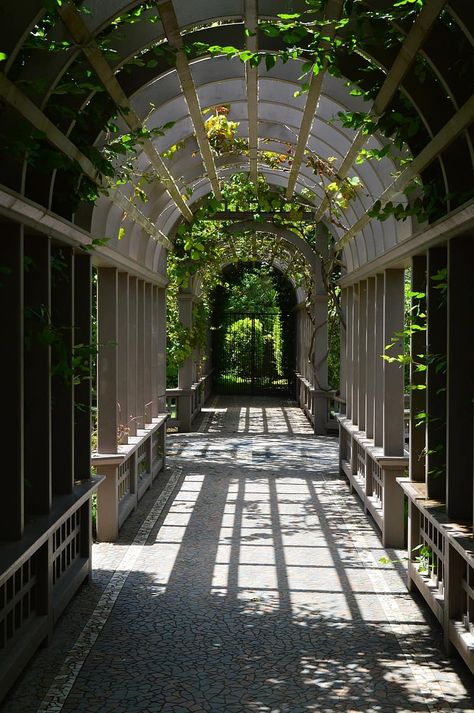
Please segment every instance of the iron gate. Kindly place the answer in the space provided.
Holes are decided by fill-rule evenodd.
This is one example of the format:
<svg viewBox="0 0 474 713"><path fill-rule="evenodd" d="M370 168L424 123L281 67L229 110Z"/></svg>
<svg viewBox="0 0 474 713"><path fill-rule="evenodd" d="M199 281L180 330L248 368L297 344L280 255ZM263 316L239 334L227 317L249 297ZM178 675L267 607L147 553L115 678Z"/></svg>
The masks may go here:
<svg viewBox="0 0 474 713"><path fill-rule="evenodd" d="M244 313L228 312L223 314L219 325L215 326L214 347L214 374L215 378L214 389L217 394L247 394L258 395L287 393L289 389L289 381L283 366L283 333L281 315L277 313Z"/></svg>

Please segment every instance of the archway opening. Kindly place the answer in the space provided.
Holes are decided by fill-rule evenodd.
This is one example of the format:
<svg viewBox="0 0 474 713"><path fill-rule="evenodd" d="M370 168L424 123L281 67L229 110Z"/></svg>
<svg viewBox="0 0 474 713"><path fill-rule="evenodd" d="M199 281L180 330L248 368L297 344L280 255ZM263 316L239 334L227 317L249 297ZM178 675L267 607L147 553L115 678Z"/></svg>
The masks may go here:
<svg viewBox="0 0 474 713"><path fill-rule="evenodd" d="M223 282L214 289L211 297L212 309L212 361L214 372L214 392L222 394L294 396L296 355L295 348L295 308L297 303L294 286L280 269L257 262L244 262L226 266L223 270Z"/></svg>

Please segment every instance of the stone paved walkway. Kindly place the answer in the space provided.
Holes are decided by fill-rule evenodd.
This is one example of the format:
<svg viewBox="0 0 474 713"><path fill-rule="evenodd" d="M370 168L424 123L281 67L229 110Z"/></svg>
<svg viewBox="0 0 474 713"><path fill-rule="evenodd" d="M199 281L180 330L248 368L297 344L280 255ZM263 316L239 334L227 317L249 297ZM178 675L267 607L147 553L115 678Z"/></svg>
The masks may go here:
<svg viewBox="0 0 474 713"><path fill-rule="evenodd" d="M251 399L243 407L236 399L220 399L204 414L199 433L170 435L168 469L122 530L119 542L94 546L94 581L79 593L60 622L51 645L41 651L1 709L1 713L299 713L343 711L474 711L474 685L462 663L443 655L439 629L421 600L405 592L403 553L389 552L393 565L380 565L381 549L379 537L338 474L336 438L315 438L303 414L296 407L269 399ZM175 492L161 514L163 504L172 488Z"/></svg>

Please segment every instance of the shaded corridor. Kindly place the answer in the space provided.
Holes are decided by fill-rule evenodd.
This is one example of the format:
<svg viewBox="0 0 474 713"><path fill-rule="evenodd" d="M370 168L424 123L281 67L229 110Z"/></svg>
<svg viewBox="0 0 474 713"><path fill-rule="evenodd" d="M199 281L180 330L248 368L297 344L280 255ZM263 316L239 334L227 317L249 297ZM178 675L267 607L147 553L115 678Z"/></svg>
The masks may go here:
<svg viewBox="0 0 474 713"><path fill-rule="evenodd" d="M142 522L158 496L151 492L114 545L96 545L94 585L84 589L69 608L50 647L42 651L1 710L5 713L46 711L120 713L301 713L315 711L473 711L472 683L460 661L449 661L441 651L440 633L420 599L410 597L405 590L402 553L389 552L393 565L380 565L380 540L337 472L337 439L316 437L299 408L270 399L247 399L244 407L236 398L219 399L203 414L199 434L177 434L169 437L169 470L178 476L174 497L155 523L152 516ZM98 624L71 650L71 643L91 615Z"/></svg>

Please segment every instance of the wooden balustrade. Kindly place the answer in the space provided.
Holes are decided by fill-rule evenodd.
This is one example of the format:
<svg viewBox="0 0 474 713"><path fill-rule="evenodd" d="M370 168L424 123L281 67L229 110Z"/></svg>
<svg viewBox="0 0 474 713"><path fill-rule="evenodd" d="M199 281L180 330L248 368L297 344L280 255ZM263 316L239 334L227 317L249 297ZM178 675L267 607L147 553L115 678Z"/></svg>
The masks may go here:
<svg viewBox="0 0 474 713"><path fill-rule="evenodd" d="M168 425L177 427L179 431L185 432L190 430L193 422L212 393L212 370L209 373L203 376L188 389L175 388L166 390L166 395L167 409L170 416Z"/></svg>
<svg viewBox="0 0 474 713"><path fill-rule="evenodd" d="M137 436L129 436L127 445L118 445L118 452L113 454L93 453L92 464L105 479L97 494L97 540L102 541L116 541L120 527L136 506L165 464L166 428L167 414L161 414L142 429L137 429Z"/></svg>
<svg viewBox="0 0 474 713"><path fill-rule="evenodd" d="M402 457L385 456L381 447L375 447L373 439L367 438L365 432L359 431L355 425L343 415L337 416L340 430L340 470L346 475L351 489L357 492L363 504L365 511L369 513L381 531L383 546L403 547L405 542L405 531L403 494L397 484L397 479L403 476L405 469L408 465L408 453Z"/></svg>
<svg viewBox="0 0 474 713"><path fill-rule="evenodd" d="M419 590L443 628L445 643L448 651L453 647L459 652L470 669L474 674L474 553L471 524L454 520L447 515L445 502L429 498L426 482L414 482L402 477L398 482L408 499L408 559L408 584L410 590Z"/></svg>
<svg viewBox="0 0 474 713"><path fill-rule="evenodd" d="M326 420L324 426L324 430L326 433L338 431L338 423L336 418L337 412L345 410L345 401L338 396L335 390L323 390L315 388L313 384L305 377L296 371L296 395L300 406L315 429L316 423L315 417L316 409L316 399L326 399Z"/></svg>
<svg viewBox="0 0 474 713"><path fill-rule="evenodd" d="M76 486L73 493L55 498L51 513L36 518L25 526L24 540L17 542L6 543L2 549L0 564L0 698L4 695L15 679L20 668L24 665L42 642L50 637L53 626L79 586L89 575L91 567L90 550L90 507L91 495L100 483L101 478L93 478Z"/></svg>

